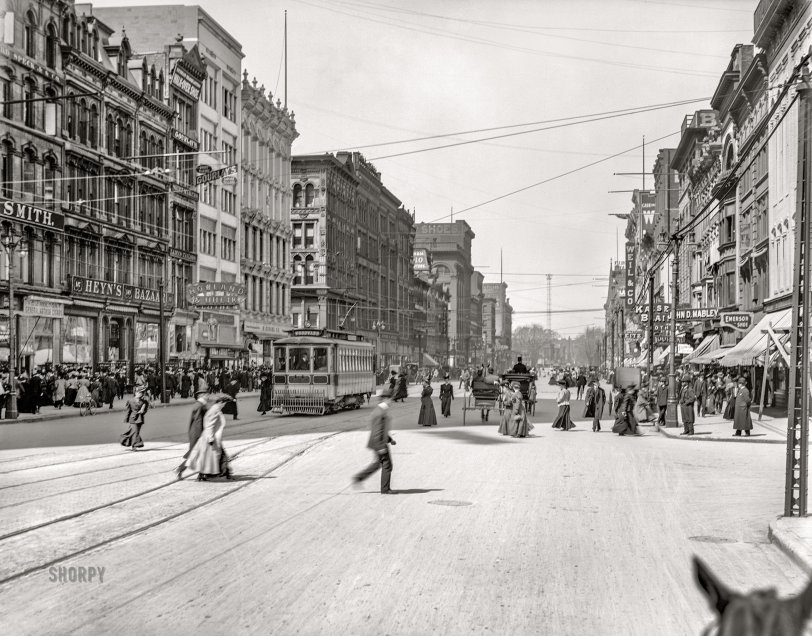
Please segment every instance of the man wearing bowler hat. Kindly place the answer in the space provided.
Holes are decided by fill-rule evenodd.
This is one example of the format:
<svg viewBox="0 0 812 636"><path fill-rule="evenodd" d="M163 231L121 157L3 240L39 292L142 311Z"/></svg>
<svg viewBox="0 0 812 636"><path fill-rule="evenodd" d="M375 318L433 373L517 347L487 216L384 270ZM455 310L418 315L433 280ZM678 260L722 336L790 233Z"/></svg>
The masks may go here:
<svg viewBox="0 0 812 636"><path fill-rule="evenodd" d="M389 403L393 393L387 388L382 391L379 404L375 408L372 415L370 435L367 447L371 449L376 455L375 459L370 465L355 476L352 480L357 487L360 483L379 469L382 469L381 480L381 494L396 494L391 489L390 485L392 469L392 464L389 445L397 443L389 435L390 426Z"/></svg>
<svg viewBox="0 0 812 636"><path fill-rule="evenodd" d="M208 407L208 388L203 389L199 388L193 393L196 401L191 413L188 433L189 445L187 452L184 454L182 463L176 470L177 478L182 480L182 474L186 468L186 462L192 450L195 446L203 431L203 420Z"/></svg>

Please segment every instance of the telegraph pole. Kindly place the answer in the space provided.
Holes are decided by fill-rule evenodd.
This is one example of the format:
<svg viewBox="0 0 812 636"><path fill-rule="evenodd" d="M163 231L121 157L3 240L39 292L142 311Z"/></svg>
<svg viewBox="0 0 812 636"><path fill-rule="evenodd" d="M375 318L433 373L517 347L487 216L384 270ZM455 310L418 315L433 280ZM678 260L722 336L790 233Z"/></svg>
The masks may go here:
<svg viewBox="0 0 812 636"><path fill-rule="evenodd" d="M676 232L671 239L674 245L672 269L672 282L670 328L670 345L668 387L668 397L666 417L666 427L670 428L679 427L677 411L678 407L678 401L676 381L676 314L678 302L679 270L679 255L682 238Z"/></svg>
<svg viewBox="0 0 812 636"><path fill-rule="evenodd" d="M6 410L6 419L18 419L18 414L16 384L17 358L18 358L16 343L16 318L14 310L14 264L15 252L18 247L22 249L24 238L15 235L14 229L11 223L6 222L2 224L5 232L2 242L8 256L8 283L9 305L9 381L10 389L8 406Z"/></svg>

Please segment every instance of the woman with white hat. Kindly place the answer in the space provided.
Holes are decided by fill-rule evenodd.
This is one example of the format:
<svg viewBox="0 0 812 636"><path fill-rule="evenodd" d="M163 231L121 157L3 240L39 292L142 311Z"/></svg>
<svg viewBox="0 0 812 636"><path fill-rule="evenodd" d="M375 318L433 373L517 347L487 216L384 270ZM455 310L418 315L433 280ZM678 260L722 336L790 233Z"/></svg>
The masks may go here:
<svg viewBox="0 0 812 636"><path fill-rule="evenodd" d="M225 404L233 399L229 396L221 396L207 410L203 418L203 433L198 439L189 457L188 464L189 469L198 472L198 481L205 481L211 477L224 476L229 480L231 476L228 457L222 445L223 432L226 421L222 411Z"/></svg>

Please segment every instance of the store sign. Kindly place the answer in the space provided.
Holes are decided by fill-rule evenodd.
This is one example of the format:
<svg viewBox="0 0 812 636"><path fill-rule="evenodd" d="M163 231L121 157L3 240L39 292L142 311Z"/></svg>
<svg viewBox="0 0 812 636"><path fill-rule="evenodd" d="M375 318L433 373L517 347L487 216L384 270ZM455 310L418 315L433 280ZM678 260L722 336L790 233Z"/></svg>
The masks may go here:
<svg viewBox="0 0 812 636"><path fill-rule="evenodd" d="M61 83L59 75L55 72L39 63L35 60L5 46L0 45L0 57L8 58L34 72L46 77L52 82ZM7 20L10 16L12 26L14 22L12 14L7 14Z"/></svg>
<svg viewBox="0 0 812 636"><path fill-rule="evenodd" d="M625 288L626 292L625 303L627 307L633 308L635 304L636 272L636 246L632 243L627 243L625 251Z"/></svg>
<svg viewBox="0 0 812 636"><path fill-rule="evenodd" d="M170 247L168 250L168 254L170 258L188 261L192 262L196 262L197 258L196 254L192 252L189 252L175 248Z"/></svg>
<svg viewBox="0 0 812 636"><path fill-rule="evenodd" d="M71 294L94 297L98 299L110 299L127 304L138 304L142 303L158 305L160 301L160 295L158 290L142 287L138 287L124 284L72 276L71 281ZM172 297L164 292L164 305L169 307L172 303Z"/></svg>
<svg viewBox="0 0 812 636"><path fill-rule="evenodd" d="M184 92L195 100L199 100L201 89L201 82L195 79L176 65L173 70L171 81L171 85L174 86Z"/></svg>
<svg viewBox="0 0 812 636"><path fill-rule="evenodd" d="M691 353L695 350L691 345L682 343L677 345L677 355L686 355Z"/></svg>
<svg viewBox="0 0 812 636"><path fill-rule="evenodd" d="M678 309L676 313L676 320L679 322L686 322L704 320L717 319L719 315L717 308L692 308L688 309Z"/></svg>
<svg viewBox="0 0 812 636"><path fill-rule="evenodd" d="M212 170L204 174L198 174L195 179L196 185L200 185L225 177L232 176L236 176L238 172L238 165L234 164L217 170Z"/></svg>
<svg viewBox="0 0 812 636"><path fill-rule="evenodd" d="M20 222L25 225L61 230L64 228L64 216L60 213L42 209L22 202L16 202L4 199L0 211L0 219Z"/></svg>
<svg viewBox="0 0 812 636"><path fill-rule="evenodd" d="M722 327L726 327L740 331L747 331L752 327L753 321L753 312L724 312L719 315Z"/></svg>
<svg viewBox="0 0 812 636"><path fill-rule="evenodd" d="M49 318L64 318L64 303L46 301L27 297L23 301L23 312L19 315L28 316L33 316Z"/></svg>
<svg viewBox="0 0 812 636"><path fill-rule="evenodd" d="M191 137L178 130L173 128L171 131L172 138L177 141L185 145L195 151L198 151L199 147L199 142Z"/></svg>
<svg viewBox="0 0 812 636"><path fill-rule="evenodd" d="M642 340L643 336L643 332L638 330L630 330L625 332L624 337L625 341L630 342L638 342Z"/></svg>
<svg viewBox="0 0 812 636"><path fill-rule="evenodd" d="M214 307L232 307L241 304L244 300L246 296L246 289L244 285L234 283L218 282L203 282L205 283L189 284L186 288L186 294L187 300L197 306Z"/></svg>
<svg viewBox="0 0 812 636"><path fill-rule="evenodd" d="M416 272L426 272L430 271L428 252L426 249L419 248L413 250L413 270Z"/></svg>
<svg viewBox="0 0 812 636"><path fill-rule="evenodd" d="M243 321L243 331L250 332L260 335L270 334L283 336L287 334L287 326L284 327L268 323L248 321Z"/></svg>

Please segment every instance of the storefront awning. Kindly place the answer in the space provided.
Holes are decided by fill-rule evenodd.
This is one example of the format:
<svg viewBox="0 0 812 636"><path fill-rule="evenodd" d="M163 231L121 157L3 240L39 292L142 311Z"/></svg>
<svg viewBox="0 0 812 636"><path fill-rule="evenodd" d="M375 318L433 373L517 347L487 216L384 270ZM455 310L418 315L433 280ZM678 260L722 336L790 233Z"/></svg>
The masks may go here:
<svg viewBox="0 0 812 636"><path fill-rule="evenodd" d="M725 367L742 366L749 366L759 363L758 359L763 356L769 342L769 335L761 332L770 325L774 329L791 329L792 307L783 310L767 314L745 335L743 339L728 351L725 356L720 359L720 364Z"/></svg>
<svg viewBox="0 0 812 636"><path fill-rule="evenodd" d="M726 348L719 348L709 352L701 356L694 358L690 361L693 364L697 364L704 365L711 364L723 357L730 351L732 347L728 347Z"/></svg>
<svg viewBox="0 0 812 636"><path fill-rule="evenodd" d="M670 345L662 350L659 355L655 356L655 364L662 364L668 357L670 353Z"/></svg>
<svg viewBox="0 0 812 636"><path fill-rule="evenodd" d="M431 366L435 366L439 367L440 365L434 358L427 353L423 352L423 364L425 364Z"/></svg>
<svg viewBox="0 0 812 636"><path fill-rule="evenodd" d="M720 348L720 344L719 334L712 334L705 337L699 345L695 348L693 352L689 354L683 359L683 363L687 363L702 364L696 361L696 359Z"/></svg>

